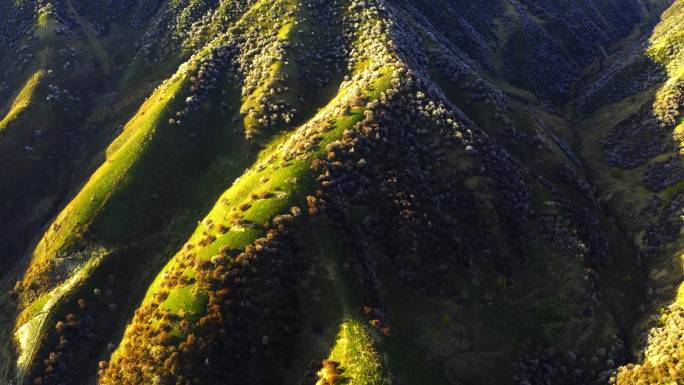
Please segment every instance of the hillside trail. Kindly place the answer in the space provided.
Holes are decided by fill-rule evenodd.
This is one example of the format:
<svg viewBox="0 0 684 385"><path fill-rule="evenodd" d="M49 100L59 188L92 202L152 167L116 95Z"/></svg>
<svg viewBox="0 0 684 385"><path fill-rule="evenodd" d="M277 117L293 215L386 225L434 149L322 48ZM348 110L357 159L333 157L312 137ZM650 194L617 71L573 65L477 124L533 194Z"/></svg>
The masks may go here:
<svg viewBox="0 0 684 385"><path fill-rule="evenodd" d="M97 38L96 34L89 21L84 18L78 13L71 0L65 0L66 5L78 24L84 32L87 42L91 47L98 60L105 75L111 75L113 66L111 58L106 50Z"/></svg>

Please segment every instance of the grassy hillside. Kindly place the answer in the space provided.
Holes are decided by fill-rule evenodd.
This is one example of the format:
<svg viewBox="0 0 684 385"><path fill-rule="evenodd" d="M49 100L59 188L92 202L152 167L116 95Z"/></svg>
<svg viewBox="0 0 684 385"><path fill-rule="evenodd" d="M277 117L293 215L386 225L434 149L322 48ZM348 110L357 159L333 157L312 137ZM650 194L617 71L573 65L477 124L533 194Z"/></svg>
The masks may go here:
<svg viewBox="0 0 684 385"><path fill-rule="evenodd" d="M681 137L680 1L646 0L395 1L373 0L106 0L1 1L0 48L0 285L7 294L0 298L0 377L16 384L440 384L575 384L678 382L680 254L680 206L684 174L679 158Z"/></svg>

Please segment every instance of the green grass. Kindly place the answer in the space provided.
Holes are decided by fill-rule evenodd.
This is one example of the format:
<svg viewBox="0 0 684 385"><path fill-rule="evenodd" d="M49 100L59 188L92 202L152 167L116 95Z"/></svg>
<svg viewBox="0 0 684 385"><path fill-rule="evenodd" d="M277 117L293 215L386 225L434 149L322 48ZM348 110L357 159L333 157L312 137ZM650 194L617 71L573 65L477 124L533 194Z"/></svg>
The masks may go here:
<svg viewBox="0 0 684 385"><path fill-rule="evenodd" d="M277 36L279 40L284 41L288 40L290 37L293 29L295 25L295 19L296 18L292 17L290 19L286 20L285 24L279 29L278 34Z"/></svg>
<svg viewBox="0 0 684 385"><path fill-rule="evenodd" d="M166 228L170 236L185 238L187 234L177 230L182 226L175 223L158 225L160 229L150 228L149 223L161 217L156 210L162 210L158 203L151 203L150 191L179 190L178 195L193 194L183 199L207 202L217 201L210 192L218 189L226 191L189 238L188 243L196 245L210 229L209 222L224 224L231 229L205 247L196 247L198 257L208 259L218 251L220 245L240 250L263 235L274 216L286 212L295 205L305 208L304 197L315 190L310 168L312 159L324 157L326 145L341 138L343 132L363 119L363 108L353 108L339 116L326 116L351 97L349 89L342 90L307 126L322 130L318 134L320 141L293 159L283 160L284 154L301 144L291 132L278 135L261 152L252 168L226 189L233 179L228 177L246 164L254 164L249 149L242 140L225 148L227 154L214 157L199 155L198 164L206 162L209 176L204 176L190 187L176 182L175 175L200 171L175 162L183 157L173 152L175 147L182 153L183 130L200 130L195 126L169 126L168 119L182 102L189 82L189 72L182 68L177 74L158 88L127 123L123 130L104 152L104 161L57 217L43 236L32 254L31 266L24 278L26 282L40 282L39 276L60 263L56 256L70 250L71 245L92 244L114 246L118 253L136 253L164 240L147 238L148 232L156 235ZM349 316L340 325L336 344L331 355L346 361L345 368L363 383L373 383L381 376L375 372L381 359L373 347L372 334L363 320ZM161 305L164 310L174 313L203 314L206 310L207 294L195 286L174 287ZM56 287L42 286L30 297L22 298L28 320L45 307L49 296L62 285ZM393 67L387 66L378 71L379 76L365 85L365 99L374 99L390 87ZM77 269L78 285L98 285L87 269ZM266 82L275 81L284 73L297 70L291 65L273 63L277 67ZM279 40L291 39L296 24L292 18L277 33ZM65 293L50 311L57 313L67 309L70 300ZM149 287L147 301L166 270L175 266L173 258ZM125 88L136 82L136 70L128 73L120 85ZM357 368L350 360L356 352L365 356L366 363ZM227 119L215 114L210 100L202 113L213 117L218 121ZM39 339L50 333L50 328L41 326L33 334ZM224 138L209 137L196 140L220 143ZM240 217L248 224L238 225L233 221ZM91 47L101 59L105 59L97 47ZM185 214L171 213L167 217L175 219ZM207 53L209 49L205 47L193 60ZM21 319L16 328L22 329L25 325ZM166 162L171 171L158 166ZM186 275L192 276L195 271L189 270ZM267 160L272 157L277 158L273 163ZM140 252L141 260L148 256ZM230 172L219 170L226 167ZM148 204L156 206L150 210Z"/></svg>
<svg viewBox="0 0 684 385"><path fill-rule="evenodd" d="M68 250L71 245L93 242L123 246L122 238L133 244L132 251L145 249L135 245L140 242L151 243L153 239L133 239L139 234L155 233L147 224L159 218L156 214L148 218L139 214L164 208L151 201L151 191L160 191L164 184L168 184L168 189L183 195L182 202L204 205L217 198L210 193L218 188L225 189L225 183L235 177L241 164L252 164L249 155L250 149L246 148L243 140L232 139L228 145L223 147L223 155L211 157L203 152L174 170L178 154L166 152L176 148L181 152L186 152L181 141L192 126L169 126L168 119L182 101L190 72L183 65L177 74L158 88L145 102L124 128L122 133L107 147L103 164L94 172L72 201L65 207L43 236L32 254L31 266L24 277L24 282L38 283L38 289L22 297L23 308L36 309L44 299L40 296L51 289L40 277L51 269L57 253ZM232 200L252 200L245 198L252 193L274 188L276 197L253 202L243 215L257 226L232 226L225 240L236 248L242 248L264 233L262 227L267 225L274 212L285 211L295 203L302 206L301 195L294 197L301 185L293 179L295 175L308 175L309 162L302 158L278 166L273 172L259 171L243 176L228 198ZM202 310L203 301L201 292L194 296L194 287L188 287L171 293L164 305L177 311ZM216 122L200 122L226 130L222 137L200 137L196 141L216 146L209 153L215 153L223 143L225 138L234 136L230 127L225 127L226 118L213 111L202 111ZM193 182L193 186L175 185L176 176L185 172L190 175L201 173L208 174ZM267 152L279 151L275 146L288 138L282 135ZM168 228L170 232L179 230L182 224L171 223ZM188 164L204 164L204 170L188 168ZM191 62L208 53L210 48L204 48ZM269 183L261 183L262 175L270 175ZM216 249L209 248L206 257L210 257ZM158 175L169 175L162 183ZM24 324L20 319L17 329ZM336 131L335 135L340 136L342 131ZM164 169L165 164L172 170Z"/></svg>
<svg viewBox="0 0 684 385"><path fill-rule="evenodd" d="M32 262L32 267L37 268L45 264L58 251L70 243L94 220L98 213L104 206L134 163L138 160L149 147L157 131L166 125L165 118L171 113L170 108L182 88L186 83L185 75L181 75L174 78L162 87L150 98L143 105L132 120L127 124L123 132L110 146L107 150L107 157L103 165L97 170L93 174L79 193L65 208L46 232L33 253Z"/></svg>
<svg viewBox="0 0 684 385"><path fill-rule="evenodd" d="M344 131L351 128L363 118L363 110L356 108L341 116L328 116L333 110L342 111L336 107L352 96L346 90L342 90L320 113L298 131L278 136L262 151L251 169L246 172L218 199L217 203L189 238L185 245L193 245L194 258L208 260L223 247L236 250L241 250L256 239L264 235L271 219L276 215L288 212L291 207L296 205L305 209L304 197L313 190L314 183L310 169L313 159L321 158L326 152L326 145L341 138ZM360 384L375 384L380 377L377 368L381 359L375 353L368 327L350 311L339 327L336 346L332 351L333 356L346 361L342 364L348 367L348 373L357 377ZM180 310L201 309L206 305L206 293L195 285L171 288L163 309L179 316ZM313 147L293 159L285 160L284 155L290 149L301 144L297 135L300 130L317 127L321 140ZM165 274L180 270L179 264L187 247L183 248L162 270L148 289L142 306L149 305L153 300L154 294L160 290ZM365 96L369 98L378 97L383 90L378 87L389 87L392 68L382 68L380 77L373 80L366 89ZM183 275L191 277L196 273L191 265L181 270ZM211 230L220 224L230 229L224 235ZM206 234L211 234L216 238L208 244L199 246ZM366 362L348 361L355 353L361 353ZM253 199L253 194L261 195L263 193L273 194L265 199ZM247 226L234 224L236 218L254 224ZM126 336L119 347L126 345ZM125 354L117 350L116 354Z"/></svg>
<svg viewBox="0 0 684 385"><path fill-rule="evenodd" d="M44 70L40 70L35 72L24 85L14 100L7 114L0 121L0 133L21 114L27 109L31 102L33 102L35 98L35 93L45 75Z"/></svg>
<svg viewBox="0 0 684 385"><path fill-rule="evenodd" d="M277 134L258 155L242 141L226 146L220 156L198 154L197 165L206 164L206 170L180 162L189 158L182 148L186 130L200 130L200 125L169 126L166 122L183 98L189 75L181 73L154 93L142 106L107 150L104 162L52 224L34 252L32 267L27 279L53 262L55 254L78 242L114 244L143 259L159 258L165 266L160 273L152 262L146 266L155 278L143 300L144 307L160 289L165 273L179 269L178 259L187 249L155 250L161 257L150 256L152 246L161 246L167 238L148 240L149 233L177 238L194 247L197 258L208 260L224 246L239 251L264 234L274 216L285 213L294 205L305 208L304 198L316 190L310 167L313 159L324 158L326 145L340 139L345 130L352 130L364 117L364 108L355 107L340 115L327 116L349 96L350 90L344 89L308 123L294 132ZM513 309L523 301L482 310L480 304L459 308L414 298L415 303L399 295L391 300L397 315L409 314L410 322L396 325L397 333L382 341L358 312L360 295L352 279L344 276L339 244L329 238L335 237L316 228L317 245L330 269L337 303L324 303L341 318L333 320L334 336L326 353L328 358L341 363L342 374L348 385L377 385L387 383L387 372L397 373L398 382L440 384L446 382L441 368L426 359L415 359L415 355L426 356L425 351L415 342L416 332L443 327L444 344L455 342L449 334L456 323L464 322L470 327L483 318L484 329L499 331L487 336L475 330L475 345L495 350L500 347L498 339L509 337L515 343L539 330L542 338L554 333L543 328L567 322L564 303L548 301L531 308L532 323L520 326L526 320ZM172 287L160 308L171 313L199 316L207 312L207 293L195 285ZM266 89L298 71L292 60L285 66L286 57L271 63L255 92L233 104L243 112L258 108ZM153 191L181 195L185 203L218 202L212 207L181 214L155 215L167 211L163 203L156 203L151 196ZM376 99L391 86L393 67L388 65L378 71L379 76L364 86L364 101ZM324 128L319 134L321 141L294 159L284 160L284 154L302 143L295 138L306 127ZM120 90L129 91L145 76L146 68L132 66L119 82ZM294 16L274 33L280 41L295 42L297 29ZM38 294L25 311L30 319L44 309L52 292ZM214 129L198 148L216 150L207 143L215 140L217 148L231 135L219 136ZM218 121L231 119L215 115L210 102L200 114L215 117L207 125L231 129ZM190 224L160 223L157 228L153 223L161 218L180 218L193 218ZM476 106L481 121L494 124L485 107ZM351 220L358 222L365 216L366 208L356 207ZM374 61L366 57L357 64L357 71L369 69ZM176 64L168 61L153 74L159 76ZM92 48L102 62L109 60L91 40ZM208 232L217 238L205 246L198 246ZM182 178L181 174L206 172L196 180ZM169 212L184 204L169 197L165 202L173 202ZM244 166L254 165L237 180L232 180ZM214 228L218 223L230 229L220 235ZM191 278L197 274L193 266L182 272ZM41 337L50 328L39 328L31 333ZM493 272L483 286L494 286ZM243 124L248 127L255 124L248 115ZM184 331L174 328L174 336L181 338ZM505 299L510 293L501 286L501 297ZM241 225L234 223L239 218L247 222ZM539 196L540 204L547 200L547 196ZM268 5L269 1L259 1L259 6ZM196 228L193 221L203 217ZM521 297L530 299L539 292ZM425 316L436 309L441 313ZM138 246L144 242L148 248Z"/></svg>
<svg viewBox="0 0 684 385"><path fill-rule="evenodd" d="M206 293L195 293L192 287L186 286L173 291L170 294L165 301L160 304L160 307L174 313L182 312L200 315L206 311L206 305L207 297Z"/></svg>
<svg viewBox="0 0 684 385"><path fill-rule="evenodd" d="M303 207L306 190L312 187L313 181L309 170L312 159L320 158L325 152L325 145L342 137L344 130L349 129L363 118L362 109L351 110L350 115L337 117L333 119L331 128L321 134L322 141L305 157L282 162L282 147L296 145L288 141L292 135L279 137L259 155L256 165L239 178L221 197L218 202L188 240L187 244L197 245L206 233L210 233L209 224L223 224L231 229L224 234L215 234L216 240L206 247L196 250L197 257L206 260L217 254L221 246L227 246L232 249L241 249L263 234L270 221L275 215L286 212L291 207L297 205ZM371 98L378 97L383 87L389 87L392 70L385 67L380 78L375 79L367 94ZM175 266L173 260L157 278L146 294L148 300L157 289L164 273ZM246 228L242 226L234 226L228 219L238 217L257 224L261 228ZM252 193L259 195L263 193L272 193L275 197L256 201L251 198ZM332 110L341 97L339 96L325 108ZM237 208L246 203L251 205L241 214ZM280 159L270 164L267 161L271 156ZM318 124L329 124L332 122L322 122ZM227 206L223 202L231 202Z"/></svg>
<svg viewBox="0 0 684 385"><path fill-rule="evenodd" d="M384 384L383 367L379 353L375 347L374 337L369 330L368 326L360 319L351 317L345 319L341 325L335 344L328 359L339 362L342 370L342 377L346 379L345 383L349 385L379 385Z"/></svg>
<svg viewBox="0 0 684 385"><path fill-rule="evenodd" d="M240 136L220 125L211 130L233 137L233 143L218 135L214 137L206 135L206 140L213 143L214 147L202 147L208 154L191 154L198 163L206 166L196 171L190 161L178 168L175 159L163 158L157 150L152 149L149 155L161 161L168 161L168 167L177 175L193 174L196 179L186 185L170 186L179 197L172 196L167 199L150 200L152 215L140 215L137 206L145 204L154 188L139 185L146 183L155 183L154 178L159 177L161 170L145 168L154 164L154 160L144 159L134 166L133 178L123 183L87 231L87 236L100 242L107 241L114 242L117 255L107 258L106 272L126 278L128 288L115 291L111 300L119 304L122 309L138 303L139 297L165 261L165 257L180 247L179 242L194 228L195 220L206 212L206 203L216 200L217 189L225 188L225 181L239 174L240 162L227 161L231 156L216 156L211 152L222 151L232 155L237 159L246 156L244 152L231 150L233 145L240 143ZM164 305L183 311L191 318L202 310L191 306L207 304L201 297L205 293L198 293L199 297L194 297L189 288L172 294ZM87 297L94 287L102 287L105 281L103 274L83 276L82 285L92 288L84 291ZM123 327L124 318L116 322L99 323L98 330L104 335L112 334L115 327ZM60 301L57 308L65 312L77 297L76 294ZM172 200L176 206L173 212L164 212L163 202ZM172 178L162 178L167 184ZM161 148L176 148L165 145ZM164 218L172 218L168 223ZM220 120L220 116L211 114ZM197 142L204 140L198 137ZM244 161L249 162L248 156ZM146 190L146 194L139 193Z"/></svg>
<svg viewBox="0 0 684 385"><path fill-rule="evenodd" d="M205 213L207 202L213 202L229 180L236 177L246 164L251 164L250 153L240 135L226 124L231 121L218 106L219 101L231 102L237 107L238 92L227 93L218 100L213 96L205 105L206 111L179 127L167 124L168 114L176 111L176 105L182 98L186 75L182 73L163 86L147 100L119 136L108 148L105 161L64 210L42 239L34 255L41 258L34 260L30 270L24 277L24 281L37 285L36 291L22 297L22 305L27 309L17 321L17 329L23 328L27 321L33 319L53 284L43 284L41 279L49 269L59 269L65 261L55 257L74 243L107 245L118 251L112 263L107 255L108 272L130 277L130 286L144 288L154 275L146 270L158 271L163 254L176 249L174 239L183 237L191 231L197 218ZM182 291L169 297L168 305L192 313L202 311L189 306L198 303L188 298L189 292ZM101 287L103 278L89 273L79 275L79 286ZM52 311L63 315L77 297L67 294L55 303ZM128 306L138 299L126 295L125 291L111 297L118 303ZM46 326L38 329L33 335L52 337L51 328ZM191 141L186 136L196 126L199 137ZM99 327L105 333L111 333L115 325L111 323ZM170 211L163 204L173 202L174 211ZM55 279L55 274L50 272L47 279Z"/></svg>

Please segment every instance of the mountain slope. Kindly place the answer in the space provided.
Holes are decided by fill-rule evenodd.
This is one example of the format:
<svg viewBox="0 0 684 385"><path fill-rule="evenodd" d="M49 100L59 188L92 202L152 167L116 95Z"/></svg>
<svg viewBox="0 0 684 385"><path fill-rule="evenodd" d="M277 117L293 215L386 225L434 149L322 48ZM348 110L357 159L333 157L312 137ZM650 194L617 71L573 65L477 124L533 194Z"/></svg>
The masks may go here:
<svg viewBox="0 0 684 385"><path fill-rule="evenodd" d="M0 1L2 20L0 99L0 217L3 300L1 375L19 384L331 384L432 383L598 384L679 381L676 354L678 348L676 288L681 281L678 243L681 172L678 155L680 94L679 37L680 2L650 0L390 1L304 0ZM649 321L661 306L671 304L658 324Z"/></svg>

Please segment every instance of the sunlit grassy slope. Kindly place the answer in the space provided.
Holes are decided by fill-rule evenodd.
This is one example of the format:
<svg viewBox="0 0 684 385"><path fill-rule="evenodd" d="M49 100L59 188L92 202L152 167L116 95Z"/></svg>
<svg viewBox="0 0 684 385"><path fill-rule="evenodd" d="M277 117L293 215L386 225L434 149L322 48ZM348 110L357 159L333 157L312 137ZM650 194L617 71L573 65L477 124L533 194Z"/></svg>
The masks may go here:
<svg viewBox="0 0 684 385"><path fill-rule="evenodd" d="M149 147L158 129L165 124L164 118L171 115L170 104L177 97L186 77L182 75L170 81L145 102L134 118L127 124L122 135L108 148L106 162L91 177L77 197L68 205L56 219L37 247L33 255L32 265L38 268L45 263L47 258L52 258L55 252L61 249L71 240L84 230L106 203L136 160L140 158Z"/></svg>
<svg viewBox="0 0 684 385"><path fill-rule="evenodd" d="M493 2L402 2L329 0L188 1L109 3L111 14L102 11L104 2L65 1L41 9L31 31L43 50L30 61L31 74L4 107L0 133L15 125L26 129L27 144L37 136L30 105L47 106L61 118L57 127L74 126L60 152L83 153L50 182L66 186L46 206L53 217L26 248L26 258L4 284L14 299L6 301L16 352L9 341L0 361L17 363L13 378L23 385L62 381L83 384L188 384L221 375L221 365L263 363L245 376L278 376L325 385L504 383L513 377L511 362L532 345L532 354L551 346L590 357L632 321L638 299L625 299L639 289L634 250L595 201L582 161L576 158L574 128L540 92L548 79L538 79L537 64L559 65L558 82L565 82L571 35L541 12ZM666 104L681 78L681 68L669 51L682 37L668 24L658 27L646 56L666 68L671 80L655 97L655 104ZM78 74L85 68L90 76L69 99L73 104L40 104L45 83L58 95L74 90L79 78L60 84L63 73ZM283 232L295 240L270 261L254 261L246 257ZM35 171L56 163L46 141L24 148L23 162L36 162ZM258 292L283 276L290 285L281 289L296 298L287 310L268 300L283 293ZM347 212L315 215L315 201L349 199ZM603 246L591 236L610 236L608 267L591 260L591 252ZM214 358L207 350L229 347L234 338L253 338L231 356ZM370 289L358 274L357 254L368 253L368 269L378 288ZM337 191L317 170L321 164L344 173ZM509 55L530 75L530 81L512 81ZM341 224L365 232L356 251ZM284 256L312 266L278 270ZM387 317L385 328L367 314L368 304ZM609 29L615 22L601 8L595 21ZM614 116L591 116L580 126L610 122ZM388 115L424 123L395 125L385 120ZM660 194L669 201L683 190L676 184ZM627 103L610 105L619 116L635 109ZM283 230L283 216L297 218L291 234ZM457 195L427 181L440 180L464 195ZM361 181L359 191L343 195L346 184ZM630 186L599 180L598 185L626 190ZM606 50L610 41L601 41L586 50ZM538 45L550 49L542 55L528 49ZM393 160L375 158L368 148L386 155ZM431 232L445 235L443 240L428 240ZM378 297L378 303L366 304L370 292ZM251 314L252 301L264 307ZM217 311L239 305L244 311ZM211 287L221 279L226 288ZM641 200L642 188L631 195Z"/></svg>
<svg viewBox="0 0 684 385"><path fill-rule="evenodd" d="M220 223L227 218L238 216L237 207L246 203L251 204L243 213L243 219L267 228L273 216L284 211L293 205L302 203L304 199L304 190L313 186L308 171L312 160L324 155L326 145L339 138L344 131L351 128L363 118L363 111L357 108L352 110L350 115L336 117L330 113L352 96L348 95L349 90L342 90L335 100L319 112L321 118L314 118L304 129L309 125L323 131L314 150L307 154L303 154L291 160L283 159L287 153L298 146L296 133L278 138L260 154L256 166L245 174L221 197L220 201L231 202L228 206L218 203L192 237L189 243L197 243L208 230L206 223ZM200 253L207 259L217 253L219 245L226 245L239 250L256 238L249 235L250 231L243 228L237 228L216 239L216 244ZM391 75L391 68L383 68L380 76L367 94L371 99L384 91L381 87L386 86ZM273 198L253 201L252 194L263 195L272 193Z"/></svg>
<svg viewBox="0 0 684 385"><path fill-rule="evenodd" d="M65 208L50 227L33 252L31 264L24 278L24 282L32 283L38 290L23 299L24 306L23 311L17 321L17 334L23 354L19 359L21 363L19 367L21 377L30 370L34 355L38 353L40 337L51 326L45 322L53 319L55 309L61 306L60 301L68 300L65 294L84 283L89 277L89 266L96 266L103 259L102 255L89 247L85 253L78 256L71 256L69 261L62 260L61 265L54 263L59 251L70 253L66 248L82 239L82 235L102 211L116 191L125 185L123 178L136 179L134 163L148 151L157 131L162 123L163 113L168 113L169 104L178 93L183 83L183 78L179 77L162 86L157 94L148 100L127 126L119 141L115 141L109 151L105 163L94 173L78 195ZM72 274L77 273L67 281L60 283L55 274ZM35 285L42 281L41 287Z"/></svg>
<svg viewBox="0 0 684 385"><path fill-rule="evenodd" d="M65 252L91 230L95 230L91 237L105 242L131 230L125 221L130 219L130 215L123 212L132 205L141 205L140 197L135 197L136 192L130 190L132 185L138 188L150 187L153 180L165 174L174 174L174 170L162 171L172 159L179 159L193 144L173 150L174 141L190 134L188 127L176 127L168 122L183 105L188 92L190 72L196 71L197 61L210 52L206 48L189 62L181 66L177 73L155 90L123 128L121 134L107 147L103 164L93 173L77 195L62 211L52 223L34 250L27 278L35 274L39 275L60 251ZM167 157L165 166L163 159L149 160L163 155ZM218 98L215 103L230 101ZM239 154L234 154L234 160L239 160ZM248 23L248 18L237 23ZM211 124L216 126L216 122L203 122ZM197 164L184 164L191 167Z"/></svg>
<svg viewBox="0 0 684 385"><path fill-rule="evenodd" d="M297 147L298 132L279 138L259 155L256 166L241 176L222 196L185 245L192 245L197 258L208 261L212 256L216 255L221 247L240 250L264 234L264 230L275 215L287 212L291 206L303 206L305 195L311 192L313 185L309 171L311 161L320 157L325 153L326 145L340 138L344 131L350 129L363 118L362 110L352 110L349 116L335 116L331 111L339 110L339 106L355 95L349 95L350 90L341 90L339 95L310 122L297 131L312 129L319 132L316 146L310 152L299 155L293 159L287 159L287 153ZM193 287L178 287L170 290L168 298L160 305L173 312L191 312L195 309L203 310L203 295L197 295L194 299L185 294L189 291L193 291ZM365 95L372 100L385 90L391 76L391 67L381 68L381 76L375 79ZM146 301L150 303L158 286L168 272L178 268L175 258L158 276L148 291ZM219 224L230 230L222 234L215 234L209 245L203 246L201 242ZM183 274L194 275L191 268ZM241 224L234 224L235 219L242 219Z"/></svg>
<svg viewBox="0 0 684 385"><path fill-rule="evenodd" d="M13 101L8 111L0 122L0 132L6 128L11 122L25 110L34 99L36 89L40 84L46 72L39 70L29 78L29 79L24 85L19 93Z"/></svg>
<svg viewBox="0 0 684 385"><path fill-rule="evenodd" d="M241 250L263 235L276 215L286 213L294 206L305 206L305 195L314 193L314 184L310 169L313 160L324 156L328 144L342 137L344 132L363 119L363 107L351 102L359 98L374 100L389 89L393 65L379 66L374 75L361 71L354 76L361 84L343 86L335 97L312 118L306 123L292 132L275 137L258 156L254 165L241 176L217 201L216 205L202 221L185 245L157 277L150 287L141 307L141 313L153 311L151 320L144 321L162 327L160 316L169 312L183 319L197 319L206 313L208 292L196 283L169 285L165 283L171 277L185 276L192 281L197 274L195 267L184 262L187 251L191 249L196 261L209 261L222 249ZM126 336L114 354L106 381L126 375L117 371L126 370L118 364L139 349L144 350L148 347L128 342ZM171 326L176 339L181 341L189 337L188 331ZM136 316L129 328L137 328L136 324L142 321ZM287 34L280 30L279 39L287 38ZM158 297L164 298L161 303L155 303ZM353 333L355 337L360 331L356 328ZM164 312L155 313L156 308Z"/></svg>
<svg viewBox="0 0 684 385"><path fill-rule="evenodd" d="M134 207L146 207L142 211L150 213L164 208L138 191L155 191L154 184L164 180L158 178L175 173L171 160L178 158L171 149L188 133L186 127L176 127L168 123L169 119L182 104L187 93L188 76L186 66L182 66L178 73L159 87L145 102L125 126L122 132L107 148L104 163L93 173L77 195L64 209L51 225L34 250L30 267L23 280L28 290L22 297L22 312L16 326L18 330L28 330L25 325L50 314L52 318L59 316L61 309L72 299L64 298L60 303L49 298L61 298L55 294L63 292L59 276L81 270L99 257L93 253L89 255L75 251L85 245L95 242L109 248L121 244L120 235L129 238L136 235L135 227L142 231L155 225L154 221L137 221L132 227L130 209ZM213 172L220 164L209 168L215 175L201 179L196 187L199 191L210 180L228 172L245 157L244 149L236 146L227 163L231 166L228 170L217 173ZM34 330L36 336L24 337L25 333L20 333L24 350L33 357L38 336L49 330L49 323L45 325L41 318L41 326ZM292 174L302 173L306 165L298 164L274 175L274 183L281 183ZM255 217L262 215L261 221L268 221L267 217L274 208L267 206L260 208L256 205L251 211ZM248 190L258 184L258 178L245 178L244 188L235 199L247 196ZM88 274L79 274L79 282L72 282L78 287L93 283ZM195 165L206 159L198 158L196 162L182 164L181 168ZM237 127L224 127L225 132L236 132ZM178 297L182 303L188 299L181 292ZM198 57L207 54L208 50L204 50ZM236 25L248 23L244 19ZM173 167L170 171L164 171L165 167ZM217 124L204 121L200 124ZM178 153L188 152L181 148ZM191 176L195 171L187 170ZM190 195L188 199L198 199ZM250 242L248 237L243 242Z"/></svg>

